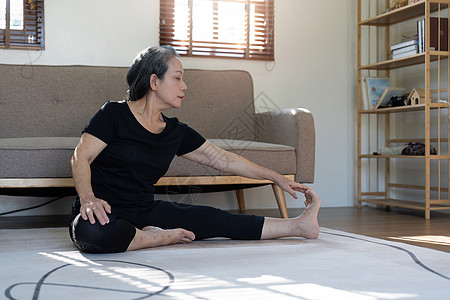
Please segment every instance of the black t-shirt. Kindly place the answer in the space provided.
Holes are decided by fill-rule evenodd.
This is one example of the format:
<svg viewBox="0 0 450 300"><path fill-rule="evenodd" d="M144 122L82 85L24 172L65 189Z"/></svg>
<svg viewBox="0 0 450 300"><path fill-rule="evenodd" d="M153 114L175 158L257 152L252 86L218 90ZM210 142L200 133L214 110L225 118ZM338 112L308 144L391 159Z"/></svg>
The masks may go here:
<svg viewBox="0 0 450 300"><path fill-rule="evenodd" d="M154 200L154 185L166 172L175 154L180 156L195 150L206 141L200 134L176 118L169 118L163 115L166 125L163 131L158 134L153 134L142 126L134 116L126 102L109 101L99 110L89 122L83 131L88 133L100 139L107 144L106 148L101 152L91 164L91 183L95 196L106 201L113 207L136 210L150 206Z"/></svg>

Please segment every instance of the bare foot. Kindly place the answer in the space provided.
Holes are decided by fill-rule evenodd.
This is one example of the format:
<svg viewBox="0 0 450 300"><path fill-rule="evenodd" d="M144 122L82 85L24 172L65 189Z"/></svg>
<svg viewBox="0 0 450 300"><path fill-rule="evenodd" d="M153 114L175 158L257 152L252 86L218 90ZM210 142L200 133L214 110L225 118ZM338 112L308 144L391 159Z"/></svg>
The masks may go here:
<svg viewBox="0 0 450 300"><path fill-rule="evenodd" d="M301 215L295 218L297 224L298 232L298 236L304 237L310 239L317 239L319 232L319 226L317 218L319 210L321 203L320 199L314 191L308 190L305 194L305 199L306 197L305 204L306 208Z"/></svg>
<svg viewBox="0 0 450 300"><path fill-rule="evenodd" d="M190 243L195 239L195 235L191 232L180 228L174 229L169 229L165 230L158 227L148 226L141 229L146 233L159 239L160 239L161 245L166 245L182 243Z"/></svg>
<svg viewBox="0 0 450 300"><path fill-rule="evenodd" d="M165 230L160 228L151 226L146 226L142 230L136 229L136 234L129 246L127 251L137 250L139 249L157 247L167 245L182 243L191 243L195 239L195 235L191 232L180 228L174 229Z"/></svg>
<svg viewBox="0 0 450 300"><path fill-rule="evenodd" d="M320 198L311 190L307 190L305 194L306 201L305 202L306 208L301 215L295 218L288 219L270 218L266 217L264 223L261 236L261 239L271 239L283 237L290 237L294 236L298 237L302 237L310 239L316 239L319 234L319 226L317 218L321 202Z"/></svg>

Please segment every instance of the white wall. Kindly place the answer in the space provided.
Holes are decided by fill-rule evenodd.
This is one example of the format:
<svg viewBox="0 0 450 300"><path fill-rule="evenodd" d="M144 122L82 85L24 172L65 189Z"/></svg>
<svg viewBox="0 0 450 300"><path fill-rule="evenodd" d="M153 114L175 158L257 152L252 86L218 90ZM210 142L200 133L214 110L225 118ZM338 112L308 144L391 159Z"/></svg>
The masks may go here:
<svg viewBox="0 0 450 300"><path fill-rule="evenodd" d="M182 58L184 68L225 69L245 69L253 75L256 96L262 91L281 108L304 107L312 111L315 119L316 133L316 172L315 183L311 185L321 197L324 206L353 206L355 202L355 152L356 58L356 0L327 0L317 1L295 0L275 0L275 62L248 61L224 59ZM45 51L0 50L0 63L62 65L78 64L85 65L128 66L137 52L146 47L158 44L159 0L99 0L95 1L81 0L76 2L65 0L45 0L45 39L46 47ZM189 201L202 204L211 204L224 208L237 208L233 192L206 194L192 198L172 198L178 201ZM269 186L245 191L248 208L275 208L276 204ZM0 197L0 212L15 207L10 197ZM303 207L303 201L293 199L287 194L288 207ZM44 214L53 209L49 206L34 213Z"/></svg>

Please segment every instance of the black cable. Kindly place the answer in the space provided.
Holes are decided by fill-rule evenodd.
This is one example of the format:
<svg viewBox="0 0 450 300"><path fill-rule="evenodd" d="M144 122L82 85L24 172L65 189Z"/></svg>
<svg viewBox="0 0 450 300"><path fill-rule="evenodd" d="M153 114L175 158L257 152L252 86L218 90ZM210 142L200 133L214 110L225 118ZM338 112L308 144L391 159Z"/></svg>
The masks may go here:
<svg viewBox="0 0 450 300"><path fill-rule="evenodd" d="M33 209L38 208L56 201L61 199L65 197L66 196L62 196L60 197L59 197L52 199L48 201L32 207L24 208L12 211L0 213L0 216L2 216L19 212Z"/></svg>

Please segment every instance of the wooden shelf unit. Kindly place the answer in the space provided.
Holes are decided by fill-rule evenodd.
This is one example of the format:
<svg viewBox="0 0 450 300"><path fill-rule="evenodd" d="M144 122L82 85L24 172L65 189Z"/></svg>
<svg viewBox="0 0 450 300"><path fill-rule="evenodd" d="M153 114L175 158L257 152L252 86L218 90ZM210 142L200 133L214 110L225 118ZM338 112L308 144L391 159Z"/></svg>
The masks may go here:
<svg viewBox="0 0 450 300"><path fill-rule="evenodd" d="M435 61L440 66L443 61L447 62L445 73L447 78L444 93L450 96L450 51L440 51L430 50L430 17L436 15L441 18L449 18L448 8L450 0L423 0L392 11L371 14L371 0L358 0L357 17L357 38L358 42L357 63L358 96L357 131L357 198L358 208L361 208L363 202L373 204L422 210L426 219L430 219L430 212L434 210L450 210L450 197L448 190L450 179L450 159L448 143L450 139L450 107L448 103L432 102L431 97L433 91L430 72L431 65ZM373 72L379 73L383 71L383 77L390 78L390 71L411 66L423 66L423 87L425 91L425 104L369 110L362 110L361 81L365 72L372 76ZM424 35L426 48L424 52L399 59L384 59L374 62L370 61L372 57L367 55L368 62L362 62L362 56L363 28L376 28L376 38L370 37L370 29L366 30L368 47L363 49L379 49L379 42L384 43L386 48L382 56L389 58L391 26L424 17L427 30ZM390 155L376 155L372 153L362 153L362 141L364 134L376 131L377 142L381 133L387 148L392 144L405 143L409 141L420 141L424 143L426 155L420 156ZM407 114L412 112L422 114L424 121L425 136L409 140L404 138L391 138L391 114ZM424 169L425 181L422 186L405 183L391 183L391 160L412 161L424 161ZM419 201L407 199L393 199L392 194L393 189L423 190L425 199ZM362 181L363 173L371 177L370 161L375 161L377 167L376 172L377 180L376 187L373 191L370 180L363 188ZM433 161L437 161L439 165L437 177L438 186L432 186L431 165ZM432 137L431 130L431 124L434 118L438 118L438 137ZM389 8L391 0L376 0L377 11L380 7ZM429 155L432 143L437 144L438 155ZM438 88L441 84L441 73L444 74L439 66L437 76ZM370 117L377 118L376 128L370 128ZM442 128L448 132L445 137L441 135L441 123L447 123ZM368 10L369 17L362 19L362 9ZM381 118L385 129L379 129L378 122ZM447 164L447 168L441 168L441 160ZM441 151L441 146L445 143L447 151ZM381 175L378 168L380 164L384 166ZM447 114L447 118L437 117L442 113ZM384 38L379 32L380 27L384 32ZM368 120L363 128L363 117ZM370 149L370 138L365 148ZM374 39L377 46L371 47ZM445 184L440 181L446 177ZM431 198L437 194L437 199ZM450 36L448 48L450 50ZM363 169L363 162L367 168ZM448 30L450 34L450 21ZM361 7L364 1L365 7ZM444 90L439 88L440 93Z"/></svg>

